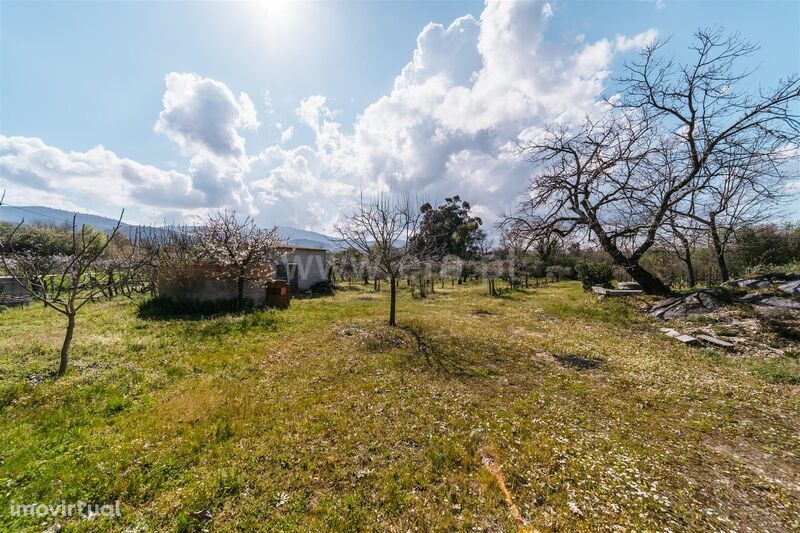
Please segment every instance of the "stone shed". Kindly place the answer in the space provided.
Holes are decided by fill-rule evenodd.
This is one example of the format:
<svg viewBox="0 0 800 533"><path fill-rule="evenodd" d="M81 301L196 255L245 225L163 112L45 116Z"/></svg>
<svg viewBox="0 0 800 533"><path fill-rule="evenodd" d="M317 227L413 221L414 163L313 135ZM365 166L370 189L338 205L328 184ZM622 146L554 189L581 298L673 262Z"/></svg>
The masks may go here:
<svg viewBox="0 0 800 533"><path fill-rule="evenodd" d="M262 278L258 280L244 282L244 298L252 300L255 305L262 305L268 302L269 296L268 285L277 286L273 281L284 282L289 286L291 294L301 293L308 290L317 283L327 279L327 253L325 249L305 248L290 248L275 263L267 268L259 266L254 268ZM236 299L238 293L238 286L236 280L217 279L214 265L193 265L160 277L157 282L159 295L173 300L216 301Z"/></svg>
<svg viewBox="0 0 800 533"><path fill-rule="evenodd" d="M319 248L297 247L288 250L286 254L282 256L275 266L275 279L287 281L295 293L307 291L316 284L327 279L327 250Z"/></svg>
<svg viewBox="0 0 800 533"><path fill-rule="evenodd" d="M11 276L0 276L0 304L8 305L15 304L25 303L29 301L30 297L27 291Z"/></svg>

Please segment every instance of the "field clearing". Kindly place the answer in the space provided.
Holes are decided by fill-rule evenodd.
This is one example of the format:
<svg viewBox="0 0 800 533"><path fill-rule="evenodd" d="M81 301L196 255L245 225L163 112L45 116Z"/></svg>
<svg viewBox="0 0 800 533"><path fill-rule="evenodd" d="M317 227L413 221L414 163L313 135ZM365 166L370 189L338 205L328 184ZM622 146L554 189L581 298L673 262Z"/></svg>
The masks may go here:
<svg viewBox="0 0 800 533"><path fill-rule="evenodd" d="M136 303L121 299L89 305L78 318L70 371L57 382L45 376L55 368L63 330L62 317L37 305L0 312L0 529L45 529L57 521L66 531L149 530L517 530L517 525L489 463L499 465L505 484L526 526L537 530L642 529L791 531L800 529L800 386L768 382L764 370L774 363L756 357L682 345L658 332L659 325L624 301L599 302L570 281L490 298L484 286L447 287L416 301L403 286L398 300L398 328L387 327L388 289L376 295L370 285L345 286L334 297L294 300L290 308L199 320L145 320L137 317ZM82 519L12 517L10 503L78 501L120 502L122 517Z"/></svg>

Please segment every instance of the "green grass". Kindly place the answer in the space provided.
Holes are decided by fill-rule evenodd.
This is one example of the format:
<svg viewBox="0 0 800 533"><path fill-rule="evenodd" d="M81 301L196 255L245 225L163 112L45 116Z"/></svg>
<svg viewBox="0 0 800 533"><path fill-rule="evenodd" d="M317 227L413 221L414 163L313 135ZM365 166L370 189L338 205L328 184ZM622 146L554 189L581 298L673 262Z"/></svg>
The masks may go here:
<svg viewBox="0 0 800 533"><path fill-rule="evenodd" d="M800 525L800 392L788 368L797 358L759 363L747 354L734 355L683 346L657 332L658 325L623 301L599 302L575 283L561 283L492 298L482 286L446 287L419 301L402 288L398 308L399 328L384 326L389 292L356 285L332 297L295 300L289 309L178 320L140 319L136 303L122 300L92 304L79 317L70 372L58 381L52 378L63 326L59 316L36 305L0 313L0 530L42 530L57 521L68 531L143 530L515 530L515 525L497 482L481 462L488 453L501 464L505 482L526 522L539 530L610 529L614 524L630 530L797 529ZM122 517L93 519L11 517L9 503L79 501L106 503L120 500Z"/></svg>

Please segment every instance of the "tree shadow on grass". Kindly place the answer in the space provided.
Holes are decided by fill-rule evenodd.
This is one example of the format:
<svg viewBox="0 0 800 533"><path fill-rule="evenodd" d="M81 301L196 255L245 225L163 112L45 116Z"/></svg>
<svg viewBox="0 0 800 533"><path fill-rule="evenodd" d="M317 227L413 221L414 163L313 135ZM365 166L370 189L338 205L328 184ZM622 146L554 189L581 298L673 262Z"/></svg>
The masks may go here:
<svg viewBox="0 0 800 533"><path fill-rule="evenodd" d="M414 325L406 324L399 327L410 335L414 340L417 354L422 355L427 365L444 374L462 377L472 377L485 376L492 373L490 369L478 365L460 355L450 352L444 348L443 344L433 340L430 336L426 336L420 327Z"/></svg>
<svg viewBox="0 0 800 533"><path fill-rule="evenodd" d="M256 306L251 300L247 299L241 303L236 299L209 301L177 301L159 297L147 299L139 303L137 309L137 317L143 320L182 320L199 321L230 316L242 315L279 308L263 306Z"/></svg>
<svg viewBox="0 0 800 533"><path fill-rule="evenodd" d="M579 370L590 370L598 368L602 365L602 360L575 355L554 355L553 357L557 362L563 366Z"/></svg>

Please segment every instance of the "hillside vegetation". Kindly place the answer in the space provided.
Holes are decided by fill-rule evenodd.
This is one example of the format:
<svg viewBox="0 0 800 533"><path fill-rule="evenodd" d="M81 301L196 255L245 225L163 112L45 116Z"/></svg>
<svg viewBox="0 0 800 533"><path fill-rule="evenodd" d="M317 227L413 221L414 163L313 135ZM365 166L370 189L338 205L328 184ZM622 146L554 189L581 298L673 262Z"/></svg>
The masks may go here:
<svg viewBox="0 0 800 533"><path fill-rule="evenodd" d="M484 286L446 287L419 301L403 286L398 300L398 329L385 326L388 290L372 293L372 285L345 287L333 297L292 301L291 308L194 320L148 320L137 317L137 303L121 299L89 305L78 323L71 369L61 380L51 379L63 328L60 317L37 305L0 312L0 529L40 531L57 523L67 531L154 530L513 530L519 528L498 481L501 477L526 527L535 530L609 529L616 525L635 530L800 529L800 388L785 379L772 379L776 360L684 346L658 332L658 325L629 302L599 301L571 282L489 297ZM86 519L13 517L10 503L77 501L120 502L122 517ZM796 372L797 361L786 356L781 372Z"/></svg>

